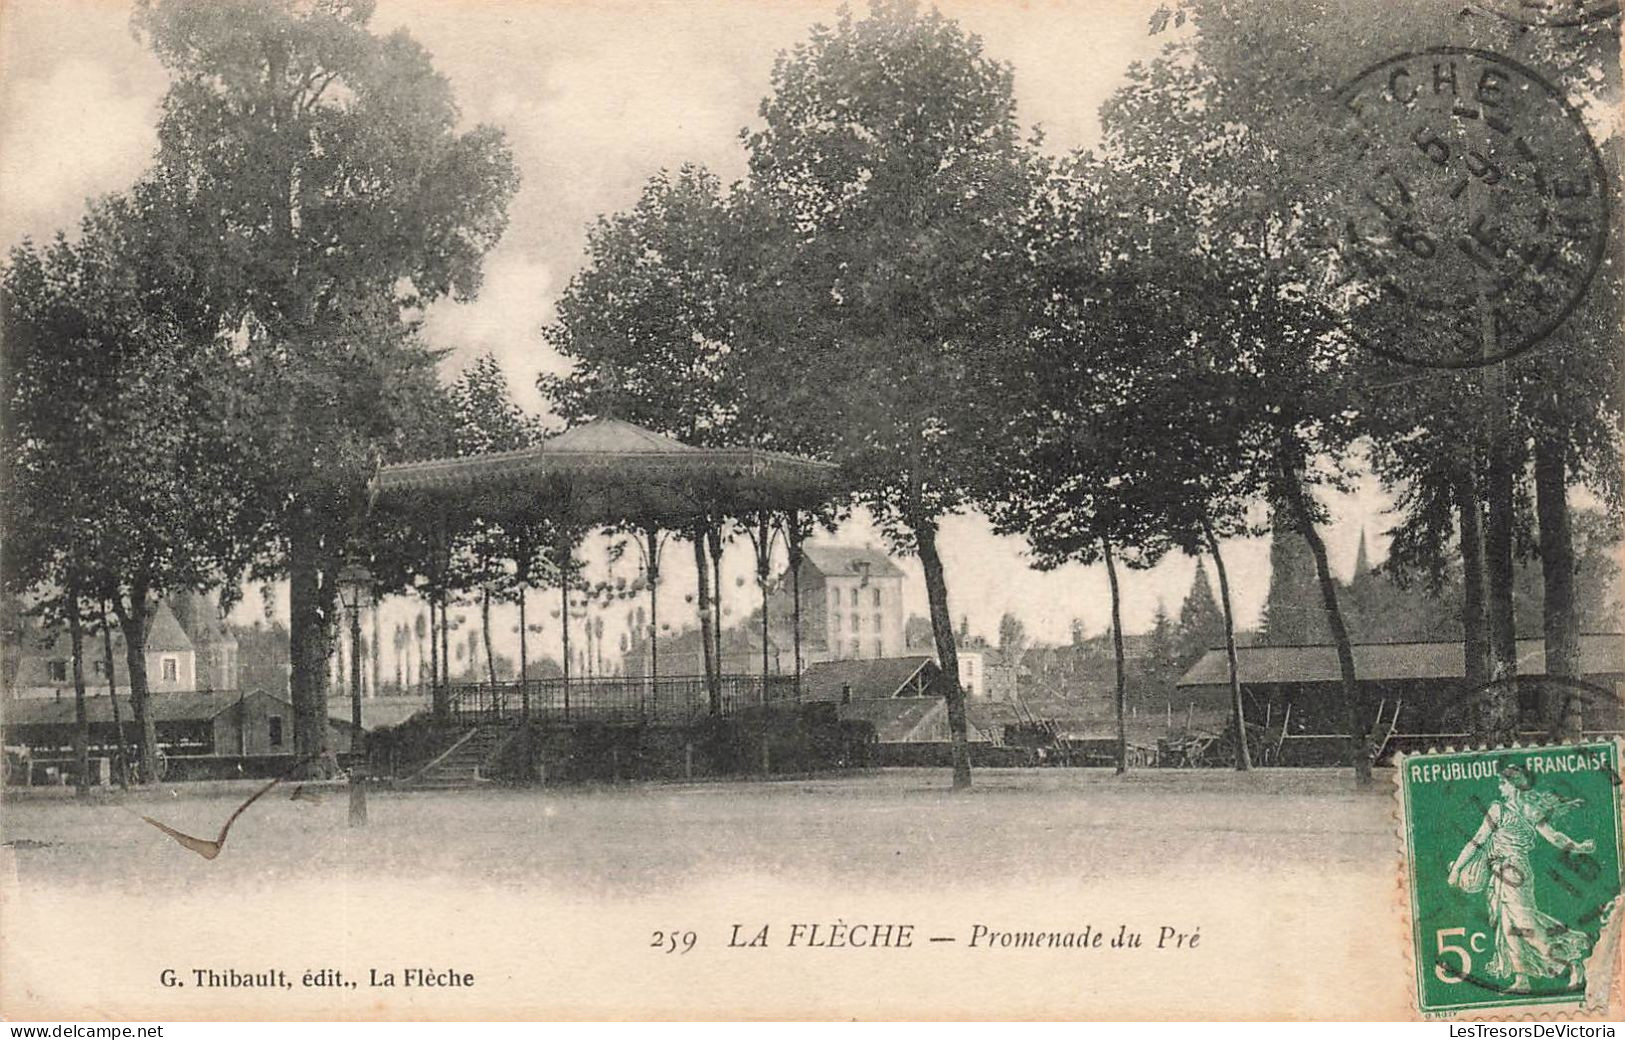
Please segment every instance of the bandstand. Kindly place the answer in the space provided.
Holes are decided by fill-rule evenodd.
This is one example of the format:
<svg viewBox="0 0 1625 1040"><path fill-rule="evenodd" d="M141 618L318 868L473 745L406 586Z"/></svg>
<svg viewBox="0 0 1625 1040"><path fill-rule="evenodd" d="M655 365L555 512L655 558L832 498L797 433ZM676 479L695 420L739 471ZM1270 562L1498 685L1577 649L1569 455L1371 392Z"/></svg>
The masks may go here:
<svg viewBox="0 0 1625 1040"><path fill-rule="evenodd" d="M838 468L829 463L761 449L693 446L618 419L601 417L521 450L400 463L380 468L373 489L373 509L443 542L447 534L474 520L503 528L542 525L553 534L552 560L561 563L544 584L559 586L563 675L541 679L525 675L525 625L521 622L521 678L506 682L450 683L435 676L431 703L435 719L465 739L482 727L488 732L521 729L529 736L618 729L716 733L728 727L720 720L796 714L801 675L799 575L800 547L808 516L842 493ZM571 576L576 545L587 532L607 529L623 533L640 549L649 614L643 633L650 642L646 675L572 676L569 647ZM719 595L708 587L720 572L721 539L714 534L724 522L738 523L751 534L763 598L763 653L760 671L726 673L721 662ZM660 557L668 534L683 537L694 545L704 674L663 674L658 666ZM773 542L781 536L787 550L793 587L795 650L792 669L786 674L768 667L766 598ZM692 770L692 742L685 738L688 762Z"/></svg>

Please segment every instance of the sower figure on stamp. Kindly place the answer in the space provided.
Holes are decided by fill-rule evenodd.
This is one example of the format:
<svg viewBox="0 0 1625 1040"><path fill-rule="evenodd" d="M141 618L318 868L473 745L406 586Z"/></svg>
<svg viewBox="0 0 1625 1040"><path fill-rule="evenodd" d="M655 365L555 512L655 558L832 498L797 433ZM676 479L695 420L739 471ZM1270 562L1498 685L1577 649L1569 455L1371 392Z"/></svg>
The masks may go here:
<svg viewBox="0 0 1625 1040"><path fill-rule="evenodd" d="M1448 882L1466 892L1488 891L1488 909L1496 948L1486 970L1496 978L1512 978L1509 992L1529 992L1530 977L1555 978L1568 972L1568 985L1572 990L1582 985L1589 940L1585 934L1540 911L1536 904L1535 873L1528 858L1537 834L1560 850L1589 855L1596 848L1593 840L1576 841L1555 829L1550 822L1581 803L1547 792L1533 790L1533 779L1524 768L1510 763L1502 768L1499 783L1501 798L1489 806L1481 826L1450 867Z"/></svg>

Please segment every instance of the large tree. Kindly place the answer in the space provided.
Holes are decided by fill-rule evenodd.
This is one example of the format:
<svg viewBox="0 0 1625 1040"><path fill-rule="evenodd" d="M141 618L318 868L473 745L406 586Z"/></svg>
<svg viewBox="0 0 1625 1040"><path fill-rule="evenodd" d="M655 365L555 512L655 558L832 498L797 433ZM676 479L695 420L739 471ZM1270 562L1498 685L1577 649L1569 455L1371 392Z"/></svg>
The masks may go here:
<svg viewBox="0 0 1625 1040"><path fill-rule="evenodd" d="M517 604L519 620L520 675L528 664L528 591L539 579L554 572L553 556L557 539L556 525L544 518L495 520L475 515L465 524L453 548L454 585L477 595L489 682L498 683L491 625L491 602L511 599ZM494 356L486 353L462 368L449 393L455 416L454 439L457 455L510 451L538 444L545 432L542 423L515 403L502 368ZM529 688L521 688L521 712L529 719Z"/></svg>
<svg viewBox="0 0 1625 1040"><path fill-rule="evenodd" d="M1279 106L1278 97L1336 97L1296 52L1255 49L1276 30L1270 16L1300 20L1289 12L1237 12L1221 4L1181 4L1181 16L1195 15L1196 27L1175 37L1157 60L1130 69L1129 82L1102 108L1104 162L1112 172L1104 212L1117 215L1128 245L1116 251L1145 272L1138 292L1159 284L1169 302L1161 320L1180 330L1168 349L1142 359L1140 367L1162 374L1164 391L1151 399L1166 421L1153 440L1162 447L1149 474L1167 490L1155 497L1169 512L1167 531L1173 538L1194 530L1211 550L1216 519L1247 529L1245 504L1271 498L1309 545L1351 712L1356 714L1358 689L1337 595L1317 527L1325 514L1310 491L1319 482L1347 480L1346 456L1354 433L1349 399L1357 361L1336 309L1312 290L1323 267L1308 215L1320 212L1324 198L1326 117L1314 104ZM1252 50L1225 33L1255 33ZM1245 54L1255 64L1231 68Z"/></svg>
<svg viewBox="0 0 1625 1040"><path fill-rule="evenodd" d="M206 263L207 298L216 303L220 330L233 334L239 346L238 418L277 539L264 564L289 576L296 753L314 759L326 752L327 663L337 622L337 576L365 507L365 480L401 437L400 405L430 370L410 333L414 310L446 294L466 299L478 290L482 256L498 239L518 177L500 131L484 126L463 130L449 87L424 50L402 30L381 37L369 31L371 0L141 0L134 23L172 77L159 126L158 167L152 177L188 214L194 250Z"/></svg>
<svg viewBox="0 0 1625 1040"><path fill-rule="evenodd" d="M574 275L556 305L556 319L543 332L550 346L574 364L563 376L542 375L537 383L558 413L571 423L611 414L690 444L717 446L742 443L784 447L771 438L743 390L742 356L748 289L756 280L754 235L763 228L744 192L725 188L713 174L699 165L684 165L675 174L663 170L649 179L632 209L600 217L588 233L588 263ZM714 710L720 710L720 588L716 584L724 517L701 517L685 532L693 552L704 666ZM632 518L647 549L658 544L651 518Z"/></svg>
<svg viewBox="0 0 1625 1040"><path fill-rule="evenodd" d="M1375 63L1414 50L1415 39L1492 51L1531 66L1574 105L1595 134L1617 133L1617 122L1599 117L1617 103L1619 20L1602 19L1559 32L1529 32L1506 18L1444 6L1357 8L1318 2L1183 0L1170 12L1191 26L1179 40L1169 99L1201 96L1200 115L1214 143L1252 141L1265 163L1220 170L1229 189L1284 203L1280 230L1329 222L1340 247L1332 271L1338 291L1323 295L1374 350L1360 354L1364 377L1348 401L1373 443L1378 470L1406 506L1401 551L1414 562L1421 553L1456 552L1465 588L1463 626L1470 676L1482 680L1516 673L1515 559L1533 459L1543 561L1551 566L1547 637L1552 667L1560 674L1576 664L1573 617L1564 585L1574 566L1565 536L1568 484L1616 467L1618 455L1618 353L1585 331L1584 309L1617 310L1617 265L1604 265L1580 310L1535 350L1513 360L1466 372L1427 370L1392 358L1436 355L1441 332L1453 320L1495 355L1494 293L1518 282L1519 252L1494 245L1497 200L1480 194L1494 181L1492 171L1456 145L1458 130L1474 140L1473 109L1458 106L1439 128L1450 143L1405 137L1387 157L1419 177L1442 159L1467 180L1435 180L1461 199L1462 228L1472 227L1475 206L1492 232L1480 234L1498 279L1476 309L1437 320L1424 310L1392 304L1425 287L1406 279L1379 293L1366 291L1385 265L1427 246L1404 221L1411 201L1399 209L1372 179L1375 164L1353 162L1342 134L1344 88ZM1424 261L1426 282L1443 285L1480 278L1481 264L1454 247ZM1509 728L1515 716L1515 686L1505 682L1492 688L1479 723L1485 732ZM1362 218L1358 234L1348 234L1359 207L1374 193L1386 201L1393 226ZM1576 262L1606 229L1577 227L1561 267ZM1564 192L1606 190L1586 182L1586 161L1564 161ZM1438 76L1435 89L1446 90L1459 72L1449 56L1437 56ZM1202 157L1215 153L1175 139L1157 147ZM1304 291L1324 293L1330 286L1306 275ZM1544 194L1546 180L1518 174ZM1606 318L1592 327L1618 329Z"/></svg>
<svg viewBox="0 0 1625 1040"><path fill-rule="evenodd" d="M751 368L804 386L781 420L840 461L896 551L917 553L923 566L937 652L946 680L956 788L970 783L969 757L946 573L937 542L941 521L967 504L967 473L984 440L976 429L982 390L968 376L977 352L996 350L1003 336L1005 278L1016 260L1013 227L1029 192L1009 67L983 55L981 41L941 15L906 0L879 0L861 20L844 8L833 26L822 25L776 61L760 129L747 134L752 190L789 241L777 261L760 269L754 297L767 309Z"/></svg>
<svg viewBox="0 0 1625 1040"><path fill-rule="evenodd" d="M7 585L32 590L36 603L76 626L91 606L110 602L123 630L140 757L139 779L151 783L158 772L156 731L148 704L145 643L151 616L162 596L222 582L239 571L255 535L244 507L251 491L225 429L230 400L221 392L227 367L221 342L199 329L189 268L168 262L184 245L175 239L173 216L147 191L93 203L76 239L60 236L44 251L27 242L15 249L4 271L8 454L13 468L7 494Z"/></svg>

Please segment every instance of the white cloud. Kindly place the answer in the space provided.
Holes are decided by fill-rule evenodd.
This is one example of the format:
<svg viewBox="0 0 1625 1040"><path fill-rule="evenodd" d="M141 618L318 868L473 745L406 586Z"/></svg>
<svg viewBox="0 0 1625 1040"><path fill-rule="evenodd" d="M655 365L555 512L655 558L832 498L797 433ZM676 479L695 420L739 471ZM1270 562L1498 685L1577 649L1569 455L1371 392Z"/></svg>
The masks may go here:
<svg viewBox="0 0 1625 1040"><path fill-rule="evenodd" d="M557 356L543 344L540 328L550 318L557 289L551 267L543 261L499 249L486 258L484 283L477 300L463 305L446 299L429 310L425 325L425 339L432 346L451 349L454 353L446 360L447 378L475 357L488 352L496 356L503 367L517 402L534 413L544 410L544 403L534 387L538 372L559 370Z"/></svg>
<svg viewBox="0 0 1625 1040"><path fill-rule="evenodd" d="M5 88L5 119L0 121L0 197L5 201L0 232L8 243L28 234L41 239L76 221L85 198L126 188L149 163L156 144L157 95L128 92L108 69L87 59L73 58L56 67L47 78L15 80Z"/></svg>

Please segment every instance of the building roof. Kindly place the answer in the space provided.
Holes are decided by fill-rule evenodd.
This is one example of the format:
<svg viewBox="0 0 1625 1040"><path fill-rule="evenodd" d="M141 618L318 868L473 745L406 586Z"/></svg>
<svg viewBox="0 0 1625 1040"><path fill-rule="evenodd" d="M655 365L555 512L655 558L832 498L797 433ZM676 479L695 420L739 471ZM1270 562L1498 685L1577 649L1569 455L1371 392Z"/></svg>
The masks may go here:
<svg viewBox="0 0 1625 1040"><path fill-rule="evenodd" d="M1465 677L1465 651L1461 642L1358 643L1353 646L1356 674L1360 680L1387 681L1414 679L1460 679ZM1244 683L1334 683L1342 681L1335 646L1328 644L1292 646L1257 646L1237 648L1238 674ZM1588 676L1625 676L1625 637L1618 634L1592 634L1581 636L1581 674ZM1228 657L1223 649L1211 649L1177 682L1179 687L1228 685ZM1517 641L1519 675L1545 675L1544 645L1541 639Z"/></svg>
<svg viewBox="0 0 1625 1040"><path fill-rule="evenodd" d="M170 608L195 650L200 651L212 646L236 646L236 639L222 618L218 609L208 596L194 590L176 596L167 601Z"/></svg>
<svg viewBox="0 0 1625 1040"><path fill-rule="evenodd" d="M939 697L907 697L877 700L855 701L839 706L838 717L842 722L859 721L868 723L874 727L878 741L884 742L905 742L936 714L945 711L945 701Z"/></svg>
<svg viewBox="0 0 1625 1040"><path fill-rule="evenodd" d="M888 699L915 693L916 676L920 687L929 687L941 672L932 658L922 655L900 657L825 661L808 665L803 672L801 688L802 701L840 702L844 686L850 685L852 698L856 700Z"/></svg>
<svg viewBox="0 0 1625 1040"><path fill-rule="evenodd" d="M612 418L603 418L567 430L545 441L545 449L551 453L583 452L588 453L664 454L669 453L687 454L700 450L670 437L628 422Z"/></svg>
<svg viewBox="0 0 1625 1040"><path fill-rule="evenodd" d="M71 659L71 639L66 626L45 626L36 619L26 619L16 639L19 659ZM169 605L161 601L150 616L148 622L146 649L152 652L193 652L197 647ZM100 633L86 631L84 639L84 658L87 663L103 659L104 641ZM122 629L115 625L112 635L116 666L123 673L125 648ZM227 636L228 641L235 642L234 637Z"/></svg>
<svg viewBox="0 0 1625 1040"><path fill-rule="evenodd" d="M806 563L826 577L856 575L867 569L870 577L903 577L903 572L887 554L873 548L809 542L803 546Z"/></svg>
<svg viewBox="0 0 1625 1040"><path fill-rule="evenodd" d="M155 652L172 651L177 652L194 650L193 643L167 603L161 601L154 610L147 630L146 649Z"/></svg>
<svg viewBox="0 0 1625 1040"><path fill-rule="evenodd" d="M289 702L263 691L256 690L243 694L232 692L199 692L153 693L148 696L148 713L155 722L207 721L236 706L240 699L267 698L285 707L291 716L292 707ZM57 698L22 698L0 702L0 726L51 725L73 725L76 721L75 699L70 695ZM87 718L92 724L113 723L112 699L104 694L86 697ZM127 694L117 697L121 720L127 724L133 723L133 707ZM334 722L348 722L337 713L330 713Z"/></svg>
<svg viewBox="0 0 1625 1040"><path fill-rule="evenodd" d="M1005 726L1020 724L1023 720L1015 705L1008 702L990 700L966 699L966 711L969 722L978 729L987 733L1002 732Z"/></svg>
<svg viewBox="0 0 1625 1040"><path fill-rule="evenodd" d="M378 506L402 511L409 521L425 514L423 507L432 500L435 512L453 511L490 518L547 516L571 522L594 523L629 519L681 526L698 516L817 506L839 493L839 468L830 463L761 449L695 447L621 420L602 417L518 450L406 462L381 467L371 487Z"/></svg>

